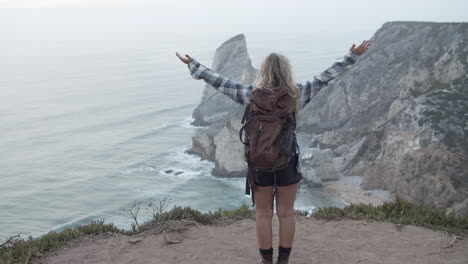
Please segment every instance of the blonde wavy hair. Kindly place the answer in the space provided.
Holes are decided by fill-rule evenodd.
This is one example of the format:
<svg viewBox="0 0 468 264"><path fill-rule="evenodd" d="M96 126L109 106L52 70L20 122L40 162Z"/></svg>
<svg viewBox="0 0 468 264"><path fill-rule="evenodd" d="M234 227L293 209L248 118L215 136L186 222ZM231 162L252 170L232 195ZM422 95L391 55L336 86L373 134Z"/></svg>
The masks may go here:
<svg viewBox="0 0 468 264"><path fill-rule="evenodd" d="M263 61L254 83L255 87L268 89L274 92L278 89L286 89L296 103L295 104L294 109L296 116L300 108L299 95L297 86L295 83L291 65L288 59L283 55L276 53L271 53Z"/></svg>

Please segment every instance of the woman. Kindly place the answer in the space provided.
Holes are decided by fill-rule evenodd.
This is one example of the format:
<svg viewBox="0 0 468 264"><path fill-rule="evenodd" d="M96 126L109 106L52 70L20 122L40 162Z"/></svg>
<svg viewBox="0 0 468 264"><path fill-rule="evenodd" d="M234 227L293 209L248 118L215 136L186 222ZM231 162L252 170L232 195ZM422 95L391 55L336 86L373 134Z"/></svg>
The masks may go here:
<svg viewBox="0 0 468 264"><path fill-rule="evenodd" d="M294 100L295 104L292 108L295 113L304 108L322 87L341 73L345 71L356 61L357 57L365 53L370 45L369 41L363 41L357 48L354 43L342 61L334 63L331 67L324 71L311 82L308 81L304 84L294 83L291 65L285 56L276 53L272 53L264 59L254 85L244 85L228 79L212 71L188 55L183 58L179 53L175 54L183 63L187 64L193 79L202 79L206 82L238 103L246 106L249 102L249 97L254 89L260 87L274 91L279 87L286 90ZM280 171L277 179L276 202L276 210L279 221L279 245L278 264L288 263L295 233L294 201L299 183L302 179L299 154L295 159L291 159L289 166ZM254 201L256 213L256 227L257 239L261 258L259 263L272 263L273 256L272 237L272 224L273 210L271 206L273 197L273 187L268 173L255 177Z"/></svg>

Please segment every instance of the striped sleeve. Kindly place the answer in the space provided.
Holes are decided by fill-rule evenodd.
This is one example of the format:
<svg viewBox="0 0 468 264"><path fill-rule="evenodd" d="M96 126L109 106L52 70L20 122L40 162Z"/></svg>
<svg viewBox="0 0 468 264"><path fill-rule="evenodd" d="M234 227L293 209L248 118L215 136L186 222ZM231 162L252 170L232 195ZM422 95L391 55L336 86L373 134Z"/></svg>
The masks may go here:
<svg viewBox="0 0 468 264"><path fill-rule="evenodd" d="M247 105L248 103L249 97L254 88L252 85L246 85L236 82L224 77L201 64L193 58L188 65L189 70L192 77L197 80L202 79L213 87L220 92L228 96L233 100L238 103L242 105Z"/></svg>
<svg viewBox="0 0 468 264"><path fill-rule="evenodd" d="M346 71L350 66L354 64L360 55L357 54L350 51L349 53L344 56L343 60L336 62L330 67L321 73L317 76L315 76L312 82L308 81L304 84L298 83L297 84L301 98L301 109L305 107L316 94L326 85L332 80L342 73Z"/></svg>

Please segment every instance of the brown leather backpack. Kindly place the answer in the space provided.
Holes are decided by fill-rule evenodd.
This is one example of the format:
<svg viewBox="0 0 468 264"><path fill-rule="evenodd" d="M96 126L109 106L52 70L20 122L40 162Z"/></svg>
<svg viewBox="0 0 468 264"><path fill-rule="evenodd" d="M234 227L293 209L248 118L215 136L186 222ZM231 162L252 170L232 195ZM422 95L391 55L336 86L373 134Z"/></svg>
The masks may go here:
<svg viewBox="0 0 468 264"><path fill-rule="evenodd" d="M296 126L294 108L294 100L285 89L268 89L258 88L254 90L249 98L250 104L246 107L242 121L243 125L239 132L240 141L245 145L245 160L247 161L249 169L246 181L246 194L250 194L250 189L255 188L255 183L253 179L255 172L260 171L272 172L274 179L274 186L276 191L276 171L285 168L288 164L295 151L296 141L294 130ZM254 198L252 193L252 201L254 205Z"/></svg>

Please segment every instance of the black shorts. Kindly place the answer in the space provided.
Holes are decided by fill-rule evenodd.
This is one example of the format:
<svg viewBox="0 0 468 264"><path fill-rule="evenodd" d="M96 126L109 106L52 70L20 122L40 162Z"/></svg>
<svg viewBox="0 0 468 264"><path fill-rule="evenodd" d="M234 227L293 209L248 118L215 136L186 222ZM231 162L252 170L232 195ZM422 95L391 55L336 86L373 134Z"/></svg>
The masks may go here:
<svg viewBox="0 0 468 264"><path fill-rule="evenodd" d="M297 167L296 167L298 160L298 156L294 155L291 159L287 167L278 171L276 174L277 176L276 182L278 186L286 186L292 184L298 183L303 178L301 173L297 171ZM274 186L274 177L272 172L257 171L253 174L253 178L255 185L260 186Z"/></svg>

